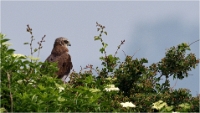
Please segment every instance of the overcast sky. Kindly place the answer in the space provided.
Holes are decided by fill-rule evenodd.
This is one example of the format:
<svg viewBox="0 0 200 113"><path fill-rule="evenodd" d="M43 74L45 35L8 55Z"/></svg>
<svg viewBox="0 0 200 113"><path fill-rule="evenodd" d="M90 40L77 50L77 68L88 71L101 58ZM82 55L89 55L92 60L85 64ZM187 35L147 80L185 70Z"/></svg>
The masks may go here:
<svg viewBox="0 0 200 113"><path fill-rule="evenodd" d="M125 44L122 46L117 55L122 60L126 57L122 51L123 50L128 55L133 55L139 48L140 50L135 54L134 58L147 58L149 62L148 65L158 62L165 55L166 49L184 42L189 43L199 39L199 1L161 1L157 2L151 1L129 1L125 2L121 1L106 2L100 1L96 2L82 1L83 2L77 1L74 2L70 1L37 1L27 2L23 1L19 2L9 1L1 1L1 32L7 35L7 38L11 38L12 47L17 50L15 53L30 55L30 47L27 45L23 45L24 42L30 42L30 34L26 30L26 26L28 23L33 30L33 34L36 40L34 43L37 48L37 41L39 41L43 35L46 35L45 42L41 51L40 59L43 61L49 56L52 49L55 38L62 36L67 37L70 41L72 46L69 48L72 59L74 70L78 72L81 66L83 67L88 64L92 64L96 67L101 65L99 58L102 54L98 51L102 44L98 41L94 41L94 36L99 34L96 28L96 22L106 26L107 36L103 36L104 41L108 43L107 54L114 54L121 40L125 40ZM189 88L195 97L199 91L199 66L188 73L191 75L183 80L178 80L175 88ZM191 52L195 53L198 59L199 57L199 41L191 46ZM172 87L176 82L171 80L171 85Z"/></svg>

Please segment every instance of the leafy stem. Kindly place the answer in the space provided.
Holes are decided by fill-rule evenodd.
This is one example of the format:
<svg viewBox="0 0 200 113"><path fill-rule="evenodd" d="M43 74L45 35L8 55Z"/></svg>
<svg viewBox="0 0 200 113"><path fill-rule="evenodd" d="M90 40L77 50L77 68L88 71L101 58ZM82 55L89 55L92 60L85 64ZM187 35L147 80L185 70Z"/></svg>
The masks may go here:
<svg viewBox="0 0 200 113"><path fill-rule="evenodd" d="M39 57L40 53L40 49L42 49L43 45L42 47L42 42L45 42L44 37L45 39L46 35L44 35L41 40L41 41L38 42L39 47L38 48L38 56L36 57Z"/></svg>
<svg viewBox="0 0 200 113"><path fill-rule="evenodd" d="M32 32L32 27L31 29L29 25L27 25L27 33L28 31L31 35L31 43L29 44L30 46L31 52L31 56L33 56L33 52L34 53L32 48L32 44L33 40L35 40L33 35ZM25 42L24 44L26 44ZM28 44L28 43L27 42L27 44ZM32 60L31 59L31 61L32 61Z"/></svg>
<svg viewBox="0 0 200 113"><path fill-rule="evenodd" d="M43 45L42 47L42 42L45 42L44 37L45 39L46 35L43 36L41 40L36 44L38 44L38 48L35 48L34 51L32 46L34 39L35 41L32 31L32 27L31 29L29 25L27 25L27 33L28 31L31 35L31 40L30 44L27 42L24 43L24 45L29 44L30 46L31 51L31 55L32 57L34 53L38 51L38 53L37 57L39 57L40 53L40 49L42 49ZM31 61L32 63L32 58ZM37 60L36 61L37 63Z"/></svg>
<svg viewBox="0 0 200 113"><path fill-rule="evenodd" d="M121 46L122 45L124 44L125 40L121 41L121 42L116 51L114 55L114 57L115 57L117 53Z"/></svg>
<svg viewBox="0 0 200 113"><path fill-rule="evenodd" d="M99 36L94 36L94 40L100 40L102 44L102 46L104 47L100 48L100 52L105 54L105 57L107 57L105 48L109 45L108 44L104 42L102 38L100 37L104 34L103 33L107 35L107 33L105 30L104 32L105 26L102 25L97 22L96 23L97 28L98 26L97 31L101 31L100 32Z"/></svg>
<svg viewBox="0 0 200 113"><path fill-rule="evenodd" d="M113 72L115 68L118 64L119 59L120 58L116 57L116 55L122 44L123 45L125 41L126 40L121 41L121 42L116 51L114 55L111 54L107 55L106 51L106 47L109 45L103 41L102 36L103 34L107 35L107 32L103 29L105 29L105 26L102 25L97 22L96 21L97 31L101 32L100 33L98 36L94 36L94 40L100 40L102 44L102 48L101 46L100 51L103 55L103 52L105 56L100 57L100 60L104 61L102 63L102 64L104 67L102 70L100 75L103 75L104 77L108 75L108 72Z"/></svg>

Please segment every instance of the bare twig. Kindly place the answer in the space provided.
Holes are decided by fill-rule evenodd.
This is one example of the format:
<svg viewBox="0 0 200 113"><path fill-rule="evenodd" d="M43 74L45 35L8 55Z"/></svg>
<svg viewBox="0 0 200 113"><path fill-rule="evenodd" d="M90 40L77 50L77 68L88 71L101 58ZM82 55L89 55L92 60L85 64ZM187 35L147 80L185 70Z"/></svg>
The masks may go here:
<svg viewBox="0 0 200 113"><path fill-rule="evenodd" d="M41 40L41 41L38 42L38 46L39 44L38 48L34 48L34 51L33 48L33 41L35 40L32 32L32 27L31 29L29 25L27 25L27 30L26 28L27 32L29 32L31 35L31 43L29 44L30 46L31 51L31 55L32 57L34 53L37 52L38 52L37 58L38 57L39 57L40 53L40 49L42 49L43 45L42 47L42 42L45 42L44 37L45 39L46 35L43 36ZM28 44L26 41L24 44ZM32 58L31 61L32 63ZM36 62L37 62L37 61L36 60Z"/></svg>
<svg viewBox="0 0 200 113"><path fill-rule="evenodd" d="M176 85L178 80L179 79L177 79L174 85L174 86L171 87L172 90Z"/></svg>
<svg viewBox="0 0 200 113"><path fill-rule="evenodd" d="M107 60L107 55L105 50L104 53L105 57Z"/></svg>
<svg viewBox="0 0 200 113"><path fill-rule="evenodd" d="M96 68L95 70L93 67L93 65L89 64L87 65L83 68L80 66L81 68L80 72L82 72L84 70L89 69L89 71L90 73L93 69L98 75L99 73Z"/></svg>
<svg viewBox="0 0 200 113"><path fill-rule="evenodd" d="M127 56L125 52L122 50L125 56Z"/></svg>
<svg viewBox="0 0 200 113"><path fill-rule="evenodd" d="M132 56L131 58L140 50L139 48Z"/></svg>
<svg viewBox="0 0 200 113"><path fill-rule="evenodd" d="M121 45L123 45L125 41L124 39L123 42L122 40L116 51L114 55L115 58L116 55L118 50L120 49Z"/></svg>
<svg viewBox="0 0 200 113"><path fill-rule="evenodd" d="M33 39L34 41L34 36L32 34L32 27L31 29L29 25L27 25L27 33L28 31L31 35L31 44L30 42L31 55L33 54L32 45Z"/></svg>
<svg viewBox="0 0 200 113"><path fill-rule="evenodd" d="M130 57L132 58L140 49L139 49ZM127 56L125 52L122 50L125 56Z"/></svg>
<svg viewBox="0 0 200 113"><path fill-rule="evenodd" d="M199 39L195 41L190 44L189 45L189 46L199 41Z"/></svg>
<svg viewBox="0 0 200 113"><path fill-rule="evenodd" d="M31 41L30 46L31 52L31 56L33 56L33 55L34 51L33 53L32 43L34 39L34 36L32 34L32 28L29 27L31 26L27 25L27 33L28 31L31 35ZM32 58L31 61L32 63Z"/></svg>
<svg viewBox="0 0 200 113"><path fill-rule="evenodd" d="M38 48L38 58L40 54L40 49L42 49L43 45L42 47L42 42L45 42L44 37L45 39L46 35L44 35L41 40L41 41L38 42L39 47Z"/></svg>
<svg viewBox="0 0 200 113"><path fill-rule="evenodd" d="M80 66L81 70L79 71L80 73L83 69L82 66Z"/></svg>

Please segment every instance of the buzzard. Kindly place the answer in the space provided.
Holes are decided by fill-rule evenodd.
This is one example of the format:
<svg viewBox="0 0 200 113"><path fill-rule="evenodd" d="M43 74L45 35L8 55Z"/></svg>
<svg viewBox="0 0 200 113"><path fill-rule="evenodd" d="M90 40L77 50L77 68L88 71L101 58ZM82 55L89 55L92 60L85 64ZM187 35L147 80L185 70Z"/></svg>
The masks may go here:
<svg viewBox="0 0 200 113"><path fill-rule="evenodd" d="M45 61L48 62L57 62L58 64L58 69L59 69L57 73L56 73L58 78L62 79L63 81L67 78L69 74L71 69L72 69L73 65L71 61L71 57L69 53L68 53L69 51L67 47L67 46L71 46L71 45L68 39L63 37L60 37L55 40L54 45L52 51L50 55Z"/></svg>

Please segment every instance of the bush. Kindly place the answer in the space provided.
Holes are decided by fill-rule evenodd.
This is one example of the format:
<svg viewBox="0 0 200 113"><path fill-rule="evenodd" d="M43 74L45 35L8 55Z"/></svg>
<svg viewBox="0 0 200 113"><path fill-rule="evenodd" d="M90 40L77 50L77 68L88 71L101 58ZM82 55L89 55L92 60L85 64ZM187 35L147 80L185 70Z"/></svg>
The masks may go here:
<svg viewBox="0 0 200 113"><path fill-rule="evenodd" d="M104 55L100 57L103 66L102 70L97 67L94 69L92 64L87 66L79 72L72 71L69 83L63 83L60 79L56 79L57 63L48 63L38 62L37 58L33 57L34 53L38 52L38 55L44 41L45 36L40 40L38 48L32 49L32 44L33 40L32 29L28 26L27 30L31 35L31 43L24 43L30 45L31 49L31 56L29 56L14 54L15 49L10 49L8 43L9 39L5 38L5 35L0 34L1 46L1 112L18 112L20 111L27 112L90 112L88 111L97 112L106 112L110 111L119 112L131 111L138 112L147 111L145 112L162 111L182 111L199 112L199 96L195 97L192 97L188 89L179 89L175 90L169 87L169 78L171 75L175 79L183 79L188 77L188 72L199 63L199 59L192 53L186 55L186 51L190 50L190 45L184 43L180 44L176 47L172 47L166 52L166 56L158 63L154 63L148 67L143 64L148 62L148 60L144 58L140 59L133 59L133 57L127 55L122 63L120 57L116 57L117 52L126 40L121 41L114 55L111 54L107 55L106 50L108 45L102 40L102 35L107 35L105 27L97 23L97 29L100 33L99 35L94 37L94 40L102 42L102 46L99 51ZM160 84L161 77L165 77L165 82ZM97 71L98 75L94 76L93 71Z"/></svg>

